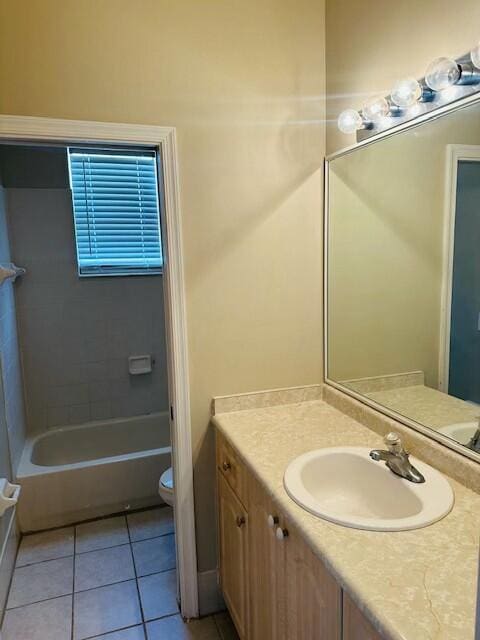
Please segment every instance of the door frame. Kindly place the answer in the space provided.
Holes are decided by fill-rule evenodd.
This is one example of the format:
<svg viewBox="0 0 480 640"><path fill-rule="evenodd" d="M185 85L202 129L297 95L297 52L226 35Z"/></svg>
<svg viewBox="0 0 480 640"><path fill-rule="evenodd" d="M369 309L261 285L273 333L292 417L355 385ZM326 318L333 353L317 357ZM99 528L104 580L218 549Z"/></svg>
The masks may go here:
<svg viewBox="0 0 480 640"><path fill-rule="evenodd" d="M96 144L150 145L159 151L164 190L162 223L163 227L164 263L163 275L167 339L167 352L171 409L172 456L174 471L175 503L174 508L179 587L181 611L184 618L194 618L199 616L194 501L188 350L180 201L175 127L168 127L44 118L40 117L0 115L0 142L16 141L37 142Z"/></svg>
<svg viewBox="0 0 480 640"><path fill-rule="evenodd" d="M480 162L480 145L470 145L448 144L446 150L446 161L443 234L443 256L440 319L439 364L439 390L448 393L449 380L451 322L451 313L453 278L456 208L457 200L456 196L457 188L458 166L461 161L469 161Z"/></svg>

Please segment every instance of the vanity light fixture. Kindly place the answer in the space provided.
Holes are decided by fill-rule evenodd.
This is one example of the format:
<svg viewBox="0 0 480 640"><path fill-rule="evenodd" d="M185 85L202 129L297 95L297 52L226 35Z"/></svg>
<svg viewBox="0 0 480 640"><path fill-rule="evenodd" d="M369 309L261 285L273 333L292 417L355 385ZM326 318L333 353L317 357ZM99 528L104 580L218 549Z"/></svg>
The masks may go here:
<svg viewBox="0 0 480 640"><path fill-rule="evenodd" d="M340 113L337 122L339 130L343 133L348 134L352 134L359 130L368 126L368 123L365 123L362 117L359 112L353 109L347 109Z"/></svg>
<svg viewBox="0 0 480 640"><path fill-rule="evenodd" d="M422 98L423 92L421 84L413 77L407 77L397 82L394 86L391 93L391 99L394 104L401 108L407 108L412 106Z"/></svg>
<svg viewBox="0 0 480 640"><path fill-rule="evenodd" d="M364 117L368 121L375 122L389 115L390 111L390 107L389 103L385 97L379 96L380 97L375 97L367 101L363 108L362 112Z"/></svg>
<svg viewBox="0 0 480 640"><path fill-rule="evenodd" d="M457 83L461 76L461 70L456 61L450 58L440 57L431 62L426 71L425 80L426 84L434 91L441 91Z"/></svg>
<svg viewBox="0 0 480 640"><path fill-rule="evenodd" d="M471 50L470 55L470 59L473 65L478 69L480 69L480 43L479 43Z"/></svg>
<svg viewBox="0 0 480 640"><path fill-rule="evenodd" d="M423 105L422 113L435 109L450 102L479 91L474 85L480 84L480 41L468 54L456 60L448 57L440 57L431 62L426 71L425 78L420 81L412 77L406 77L395 84L390 95L386 97L381 96L372 98L366 103L360 112L350 109L343 111L338 118L338 128L345 134L357 133L357 139L363 139L414 117L417 111L410 108L419 102L432 103ZM458 88L452 96L444 90L458 84ZM395 118L397 122L392 122L389 118ZM442 94L442 97L437 99L437 94Z"/></svg>

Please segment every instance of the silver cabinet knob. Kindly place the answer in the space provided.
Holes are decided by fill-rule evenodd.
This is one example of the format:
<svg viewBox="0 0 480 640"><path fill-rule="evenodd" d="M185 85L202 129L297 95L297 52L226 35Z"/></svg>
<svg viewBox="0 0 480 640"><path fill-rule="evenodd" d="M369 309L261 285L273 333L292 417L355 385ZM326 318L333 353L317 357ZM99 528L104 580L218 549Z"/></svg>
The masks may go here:
<svg viewBox="0 0 480 640"><path fill-rule="evenodd" d="M281 527L277 527L276 532L276 536L277 540L281 541L285 539L289 535L287 529L282 529Z"/></svg>
<svg viewBox="0 0 480 640"><path fill-rule="evenodd" d="M231 464L229 462L225 461L222 463L222 467L225 472L226 472L231 469Z"/></svg>
<svg viewBox="0 0 480 640"><path fill-rule="evenodd" d="M270 514L267 518L267 523L269 528L273 528L275 525L279 523L279 518Z"/></svg>
<svg viewBox="0 0 480 640"><path fill-rule="evenodd" d="M244 524L245 524L246 520L244 516L237 516L236 521L237 527L241 528Z"/></svg>

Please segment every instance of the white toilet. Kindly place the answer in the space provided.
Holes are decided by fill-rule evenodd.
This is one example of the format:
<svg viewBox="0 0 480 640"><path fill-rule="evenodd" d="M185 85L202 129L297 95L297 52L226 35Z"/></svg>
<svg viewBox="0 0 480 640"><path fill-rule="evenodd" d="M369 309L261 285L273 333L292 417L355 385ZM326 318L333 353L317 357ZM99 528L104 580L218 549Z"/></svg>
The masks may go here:
<svg viewBox="0 0 480 640"><path fill-rule="evenodd" d="M167 505L173 506L174 500L173 472L173 471L171 467L162 473L159 481L159 485L158 489L160 497L161 497Z"/></svg>

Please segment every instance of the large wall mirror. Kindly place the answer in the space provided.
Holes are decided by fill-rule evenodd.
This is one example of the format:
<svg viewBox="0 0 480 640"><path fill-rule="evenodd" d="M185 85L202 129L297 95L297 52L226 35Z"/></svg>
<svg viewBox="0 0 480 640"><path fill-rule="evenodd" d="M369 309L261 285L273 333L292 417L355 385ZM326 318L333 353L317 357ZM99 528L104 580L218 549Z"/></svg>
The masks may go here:
<svg viewBox="0 0 480 640"><path fill-rule="evenodd" d="M443 114L343 152L329 159L327 167L328 188L326 238L326 369L328 382L464 453L480 462L480 439L478 429L480 410L480 101L469 102Z"/></svg>

